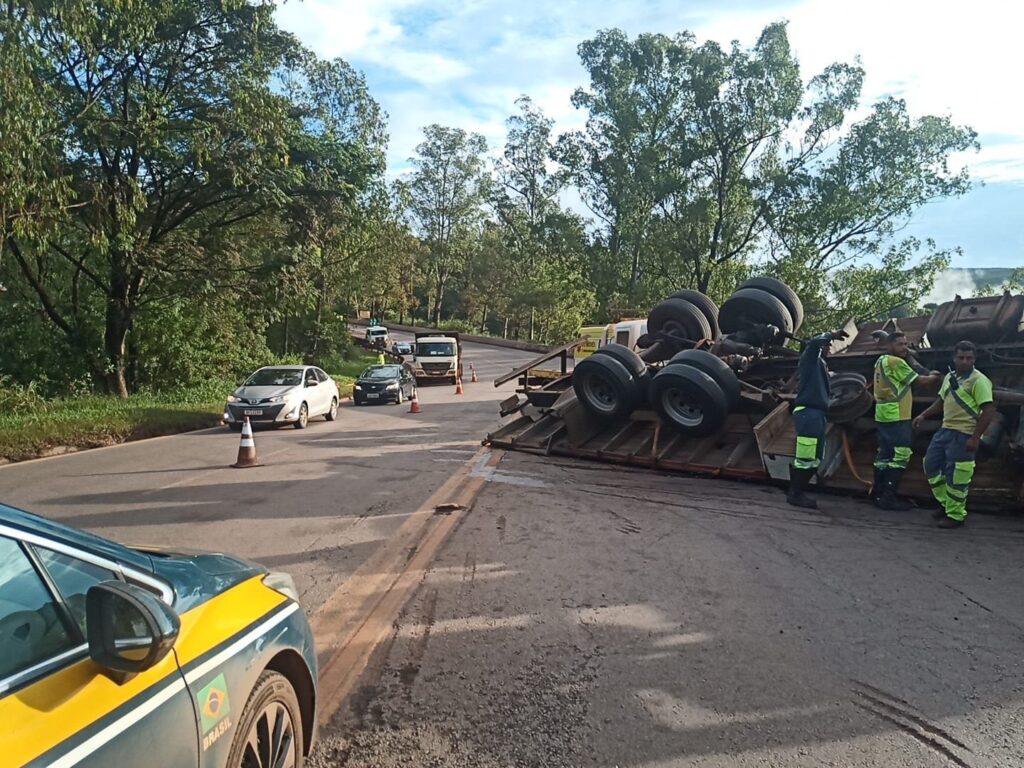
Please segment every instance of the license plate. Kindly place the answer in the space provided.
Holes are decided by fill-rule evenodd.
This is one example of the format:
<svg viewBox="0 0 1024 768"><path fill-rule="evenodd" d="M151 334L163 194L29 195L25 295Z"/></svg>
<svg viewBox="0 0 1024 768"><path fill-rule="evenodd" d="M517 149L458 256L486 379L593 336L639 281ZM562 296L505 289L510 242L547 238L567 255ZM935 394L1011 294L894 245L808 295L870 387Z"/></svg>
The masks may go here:
<svg viewBox="0 0 1024 768"><path fill-rule="evenodd" d="M367 397L369 399L379 399L379 394L368 394Z"/></svg>
<svg viewBox="0 0 1024 768"><path fill-rule="evenodd" d="M263 409L247 409L243 411L243 415L248 416L263 416Z"/></svg>

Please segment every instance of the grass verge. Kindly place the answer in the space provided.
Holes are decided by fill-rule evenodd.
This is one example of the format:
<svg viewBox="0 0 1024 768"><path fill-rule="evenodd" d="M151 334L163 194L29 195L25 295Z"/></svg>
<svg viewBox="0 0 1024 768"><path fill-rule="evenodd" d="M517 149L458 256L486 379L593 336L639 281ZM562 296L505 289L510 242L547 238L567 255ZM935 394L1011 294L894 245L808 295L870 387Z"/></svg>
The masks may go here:
<svg viewBox="0 0 1024 768"><path fill-rule="evenodd" d="M0 461L19 461L62 452L92 448L215 426L221 422L225 397L237 386L237 382L213 381L200 388L156 393L137 393L124 400L102 395L94 395L46 400L36 397L15 407L0 408ZM362 370L377 358L359 352L352 360L336 362L329 371L337 383L342 398L351 396L353 384Z"/></svg>

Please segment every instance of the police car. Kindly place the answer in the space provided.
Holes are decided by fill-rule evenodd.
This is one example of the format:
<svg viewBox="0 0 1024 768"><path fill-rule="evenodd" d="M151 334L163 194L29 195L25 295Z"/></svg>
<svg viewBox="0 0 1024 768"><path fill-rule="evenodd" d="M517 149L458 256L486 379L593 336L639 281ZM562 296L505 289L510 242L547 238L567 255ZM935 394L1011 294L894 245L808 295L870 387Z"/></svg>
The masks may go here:
<svg viewBox="0 0 1024 768"><path fill-rule="evenodd" d="M314 640L291 578L230 556L133 549L0 504L0 765L56 768L180 768L300 768L314 740L316 716L316 666Z"/></svg>

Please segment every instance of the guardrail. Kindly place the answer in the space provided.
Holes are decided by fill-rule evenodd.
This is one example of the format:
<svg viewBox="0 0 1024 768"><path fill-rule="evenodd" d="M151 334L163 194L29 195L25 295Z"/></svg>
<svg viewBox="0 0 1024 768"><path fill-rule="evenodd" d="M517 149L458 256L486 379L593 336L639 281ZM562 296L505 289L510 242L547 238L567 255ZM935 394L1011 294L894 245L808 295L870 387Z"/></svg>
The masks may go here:
<svg viewBox="0 0 1024 768"><path fill-rule="evenodd" d="M514 349L524 351L541 353L555 349L549 345L503 339L487 336L480 336L458 332L463 342L467 342L490 346ZM446 331L423 326L415 326L387 323L386 327L390 330L412 333L422 333L427 332L445 335ZM370 323L366 320L356 319L349 319L349 324L354 326L367 327Z"/></svg>

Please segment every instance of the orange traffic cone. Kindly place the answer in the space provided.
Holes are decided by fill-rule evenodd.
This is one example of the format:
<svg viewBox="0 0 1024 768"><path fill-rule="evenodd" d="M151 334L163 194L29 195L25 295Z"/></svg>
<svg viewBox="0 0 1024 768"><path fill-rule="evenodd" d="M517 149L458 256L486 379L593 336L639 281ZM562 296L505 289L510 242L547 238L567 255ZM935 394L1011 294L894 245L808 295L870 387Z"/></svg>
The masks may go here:
<svg viewBox="0 0 1024 768"><path fill-rule="evenodd" d="M455 395L463 395L464 391L461 377L457 377L457 381Z"/></svg>
<svg viewBox="0 0 1024 768"><path fill-rule="evenodd" d="M261 466L258 461L254 439L251 425L248 417L246 417L241 434L241 439L236 463L231 465L234 468L248 468Z"/></svg>
<svg viewBox="0 0 1024 768"><path fill-rule="evenodd" d="M416 414L420 413L421 409L419 404L417 391L414 389L411 399L409 413Z"/></svg>
<svg viewBox="0 0 1024 768"><path fill-rule="evenodd" d="M478 383L478 379L476 371L474 366L471 362L471 383Z"/></svg>

